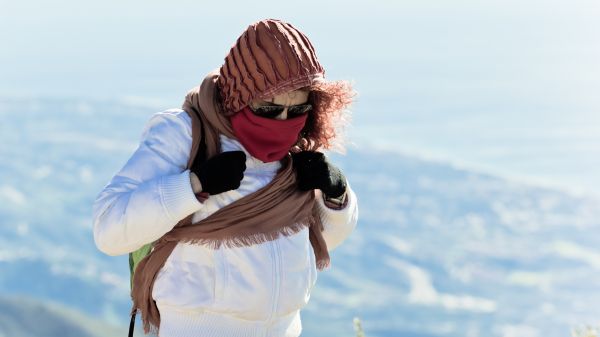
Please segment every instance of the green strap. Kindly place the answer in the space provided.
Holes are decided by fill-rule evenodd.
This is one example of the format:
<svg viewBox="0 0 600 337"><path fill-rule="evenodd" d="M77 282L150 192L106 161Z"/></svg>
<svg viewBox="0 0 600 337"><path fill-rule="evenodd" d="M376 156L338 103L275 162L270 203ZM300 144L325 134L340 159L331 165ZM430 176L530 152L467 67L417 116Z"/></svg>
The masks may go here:
<svg viewBox="0 0 600 337"><path fill-rule="evenodd" d="M133 279L135 270L140 261L147 255L149 254L152 249L152 243L148 243L143 246L137 250L129 254L130 277L130 289L134 288L133 287Z"/></svg>

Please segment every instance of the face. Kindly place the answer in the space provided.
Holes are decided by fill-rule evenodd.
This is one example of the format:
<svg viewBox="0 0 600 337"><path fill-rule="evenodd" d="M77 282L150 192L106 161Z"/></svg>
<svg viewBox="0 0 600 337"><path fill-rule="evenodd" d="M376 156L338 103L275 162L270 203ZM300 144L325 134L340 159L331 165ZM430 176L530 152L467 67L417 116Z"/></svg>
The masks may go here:
<svg viewBox="0 0 600 337"><path fill-rule="evenodd" d="M263 99L255 99L250 103L251 107L255 108L260 106L271 105L281 105L286 107L280 114L275 117L275 119L284 120L288 118L288 110L287 106L303 104L307 103L309 95L309 90L299 89L274 96L269 98Z"/></svg>

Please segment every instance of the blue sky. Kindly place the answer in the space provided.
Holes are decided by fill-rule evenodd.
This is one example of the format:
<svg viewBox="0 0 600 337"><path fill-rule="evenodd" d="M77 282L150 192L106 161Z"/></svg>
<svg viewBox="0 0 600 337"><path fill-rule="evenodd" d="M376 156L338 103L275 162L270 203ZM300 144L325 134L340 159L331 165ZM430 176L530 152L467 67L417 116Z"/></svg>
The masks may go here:
<svg viewBox="0 0 600 337"><path fill-rule="evenodd" d="M360 147L377 146L446 160L528 180L577 189L600 190L600 175L595 172L600 163L600 69L597 61L600 57L600 3L592 1L318 1L284 4L276 1L207 3L199 1L31 1L0 1L0 38L3 46L0 55L0 95L7 97L47 97L85 99L119 99L143 103L160 109L179 106L185 92L200 81L206 72L219 66L230 46L249 23L262 18L275 17L290 21L310 37L330 79L350 79L360 94L353 110L354 125L348 130L351 142Z"/></svg>

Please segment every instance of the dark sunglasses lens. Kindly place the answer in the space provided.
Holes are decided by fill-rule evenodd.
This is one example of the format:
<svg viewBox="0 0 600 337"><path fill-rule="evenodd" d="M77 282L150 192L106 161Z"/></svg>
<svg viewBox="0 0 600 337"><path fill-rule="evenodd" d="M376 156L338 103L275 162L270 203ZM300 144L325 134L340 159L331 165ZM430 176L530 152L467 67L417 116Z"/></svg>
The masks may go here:
<svg viewBox="0 0 600 337"><path fill-rule="evenodd" d="M281 114L285 108L285 106L259 106L251 109L255 115L266 118L274 118ZM304 114L313 109L311 104L302 104L300 105L296 105L288 107L288 115L291 117L296 117Z"/></svg>
<svg viewBox="0 0 600 337"><path fill-rule="evenodd" d="M253 110L255 114L261 117L270 118L274 118L283 112L283 111L285 107L273 106L263 106L255 108Z"/></svg>
<svg viewBox="0 0 600 337"><path fill-rule="evenodd" d="M312 110L312 106L309 104L304 104L302 105L298 105L289 107L288 110L288 114L292 116L299 116L304 114Z"/></svg>

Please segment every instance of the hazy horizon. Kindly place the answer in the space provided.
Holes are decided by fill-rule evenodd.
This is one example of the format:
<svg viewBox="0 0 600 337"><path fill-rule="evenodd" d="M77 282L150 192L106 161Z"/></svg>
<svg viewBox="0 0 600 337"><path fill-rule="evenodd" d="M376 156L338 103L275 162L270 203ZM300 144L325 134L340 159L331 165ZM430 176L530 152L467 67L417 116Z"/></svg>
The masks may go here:
<svg viewBox="0 0 600 337"><path fill-rule="evenodd" d="M495 1L483 3L474 1L370 2L345 1L309 2L288 5L277 2L204 4L190 1L73 2L65 0L49 3L39 1L3 2L0 14L0 35L5 43L0 59L0 97L49 97L87 100L100 99L132 101L162 108L178 107L185 92L200 81L207 72L219 66L229 48L248 24L261 18L276 17L291 22L309 36L330 79L346 79L354 82L359 95L353 109L353 124L350 129L351 141L361 146L378 146L473 165L486 170L581 190L600 192L600 176L595 170L600 164L600 69L597 61L600 57L600 4L592 1Z"/></svg>

